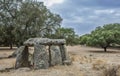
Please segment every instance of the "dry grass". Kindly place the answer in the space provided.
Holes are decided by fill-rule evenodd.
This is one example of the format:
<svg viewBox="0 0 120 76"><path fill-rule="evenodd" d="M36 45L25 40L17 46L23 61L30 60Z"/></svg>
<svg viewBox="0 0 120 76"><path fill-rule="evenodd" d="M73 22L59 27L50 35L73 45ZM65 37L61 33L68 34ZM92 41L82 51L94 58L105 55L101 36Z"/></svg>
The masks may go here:
<svg viewBox="0 0 120 76"><path fill-rule="evenodd" d="M57 66L51 67L48 69L37 70L33 70L27 71L17 69L19 70L12 70L9 72L0 72L0 76L82 76L84 75L80 72L80 68L78 68L78 67L73 65L69 66L64 65L66 66L59 65ZM9 58L5 59L0 59L0 67L1 69L14 67L15 63L15 59L13 58L7 59ZM5 54L6 56L6 57L10 55L10 53L11 55L13 51L11 51L5 50L7 51L3 50L5 51L0 52L1 55ZM29 52L33 52L33 48L30 48L31 51Z"/></svg>
<svg viewBox="0 0 120 76"><path fill-rule="evenodd" d="M115 53L111 52L107 53L99 52L92 52L95 51L100 51L103 49L95 48L76 46L68 46L67 49L69 52L71 58L73 62L73 64L69 66L63 66L57 65L59 66L50 67L49 69L33 70L26 71L22 70L12 70L9 72L0 72L0 76L108 76L104 74L106 73L109 74L109 72L113 71L113 69L108 68L106 69L107 64L112 62L116 63L120 63L120 61L119 57L120 57L119 53ZM15 63L15 59L13 58L9 58L11 59L0 59L0 69L7 68L9 68L14 67ZM7 50L3 49L5 50L0 51L0 57L4 57L4 56L6 57L10 55L15 50L11 50L5 49ZM33 53L33 48L30 47L31 53ZM120 68L118 71L117 69L117 74L119 74L120 72ZM119 50L114 50L117 51ZM112 51L114 51L113 49ZM107 75L109 76L111 75ZM91 51L92 50L94 51Z"/></svg>
<svg viewBox="0 0 120 76"><path fill-rule="evenodd" d="M97 59L93 61L92 65L94 70L100 70L105 68L107 64L107 61L103 59Z"/></svg>
<svg viewBox="0 0 120 76"><path fill-rule="evenodd" d="M15 65L15 63L16 59L12 58L10 59L1 59L0 62L0 69L9 68L16 66Z"/></svg>
<svg viewBox="0 0 120 76"><path fill-rule="evenodd" d="M77 69L73 66L56 66L48 69L36 70L26 71L28 72L24 71L20 71L16 70L10 72L4 73L0 73L0 76L83 76L83 74L79 71L81 70Z"/></svg>

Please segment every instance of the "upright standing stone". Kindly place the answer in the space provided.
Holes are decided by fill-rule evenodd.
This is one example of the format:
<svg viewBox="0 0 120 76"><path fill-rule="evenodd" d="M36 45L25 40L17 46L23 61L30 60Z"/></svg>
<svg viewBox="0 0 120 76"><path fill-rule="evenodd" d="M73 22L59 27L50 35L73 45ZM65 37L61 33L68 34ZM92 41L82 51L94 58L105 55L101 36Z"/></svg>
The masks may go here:
<svg viewBox="0 0 120 76"><path fill-rule="evenodd" d="M66 60L66 49L64 45L59 45L59 46L61 53L62 57L62 61Z"/></svg>
<svg viewBox="0 0 120 76"><path fill-rule="evenodd" d="M33 60L34 65L34 69L47 69L49 66L48 59L49 61L46 49L46 46L37 44L34 46L34 52L33 56L34 60L33 58L34 62Z"/></svg>
<svg viewBox="0 0 120 76"><path fill-rule="evenodd" d="M61 52L63 65L64 64L70 65L72 62L69 57L68 53L67 53L65 45L59 45L60 50Z"/></svg>
<svg viewBox="0 0 120 76"><path fill-rule="evenodd" d="M18 48L19 52L17 55L15 68L18 69L16 68L24 67L28 67L29 66L28 55L29 55L28 51L28 47L26 46L20 46L22 47Z"/></svg>
<svg viewBox="0 0 120 76"><path fill-rule="evenodd" d="M62 59L60 49L58 46L53 45L50 47L51 55L51 62L50 60L52 67L53 65L62 64Z"/></svg>

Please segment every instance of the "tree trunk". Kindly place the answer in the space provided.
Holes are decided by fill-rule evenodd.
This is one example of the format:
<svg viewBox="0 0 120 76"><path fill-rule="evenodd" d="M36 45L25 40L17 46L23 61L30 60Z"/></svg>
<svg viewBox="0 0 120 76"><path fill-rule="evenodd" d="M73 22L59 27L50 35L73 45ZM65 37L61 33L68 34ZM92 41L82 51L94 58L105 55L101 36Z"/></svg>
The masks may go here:
<svg viewBox="0 0 120 76"><path fill-rule="evenodd" d="M10 44L10 49L13 49L12 44Z"/></svg>
<svg viewBox="0 0 120 76"><path fill-rule="evenodd" d="M104 47L104 52L107 52L107 47Z"/></svg>

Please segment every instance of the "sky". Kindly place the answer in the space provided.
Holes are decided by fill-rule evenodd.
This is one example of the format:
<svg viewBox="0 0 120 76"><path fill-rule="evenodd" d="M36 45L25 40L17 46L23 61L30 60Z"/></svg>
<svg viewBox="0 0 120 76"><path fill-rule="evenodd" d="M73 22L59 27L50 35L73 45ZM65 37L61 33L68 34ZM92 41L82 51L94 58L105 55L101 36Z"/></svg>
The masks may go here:
<svg viewBox="0 0 120 76"><path fill-rule="evenodd" d="M54 13L56 13L60 15L63 19L62 23L62 27L70 28L74 28L74 29L76 33L76 34L81 35L89 33L97 27L99 26L103 26L104 24L115 23L120 23L120 0L40 0L38 1L43 1L44 3L47 7L48 8Z"/></svg>

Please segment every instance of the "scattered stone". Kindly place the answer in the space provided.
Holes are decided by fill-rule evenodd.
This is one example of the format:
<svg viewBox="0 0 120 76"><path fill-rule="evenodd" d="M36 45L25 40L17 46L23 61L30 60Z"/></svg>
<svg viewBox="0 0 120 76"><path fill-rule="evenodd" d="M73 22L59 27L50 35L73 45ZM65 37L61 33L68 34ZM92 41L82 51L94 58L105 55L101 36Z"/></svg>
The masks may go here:
<svg viewBox="0 0 120 76"><path fill-rule="evenodd" d="M15 68L12 67L10 68L0 68L0 72L9 72Z"/></svg>
<svg viewBox="0 0 120 76"><path fill-rule="evenodd" d="M31 71L31 69L27 67L23 67L25 68L20 68L15 71L22 72L26 72Z"/></svg>
<svg viewBox="0 0 120 76"><path fill-rule="evenodd" d="M65 65L71 65L72 63L72 61L70 60L66 60L62 63Z"/></svg>

